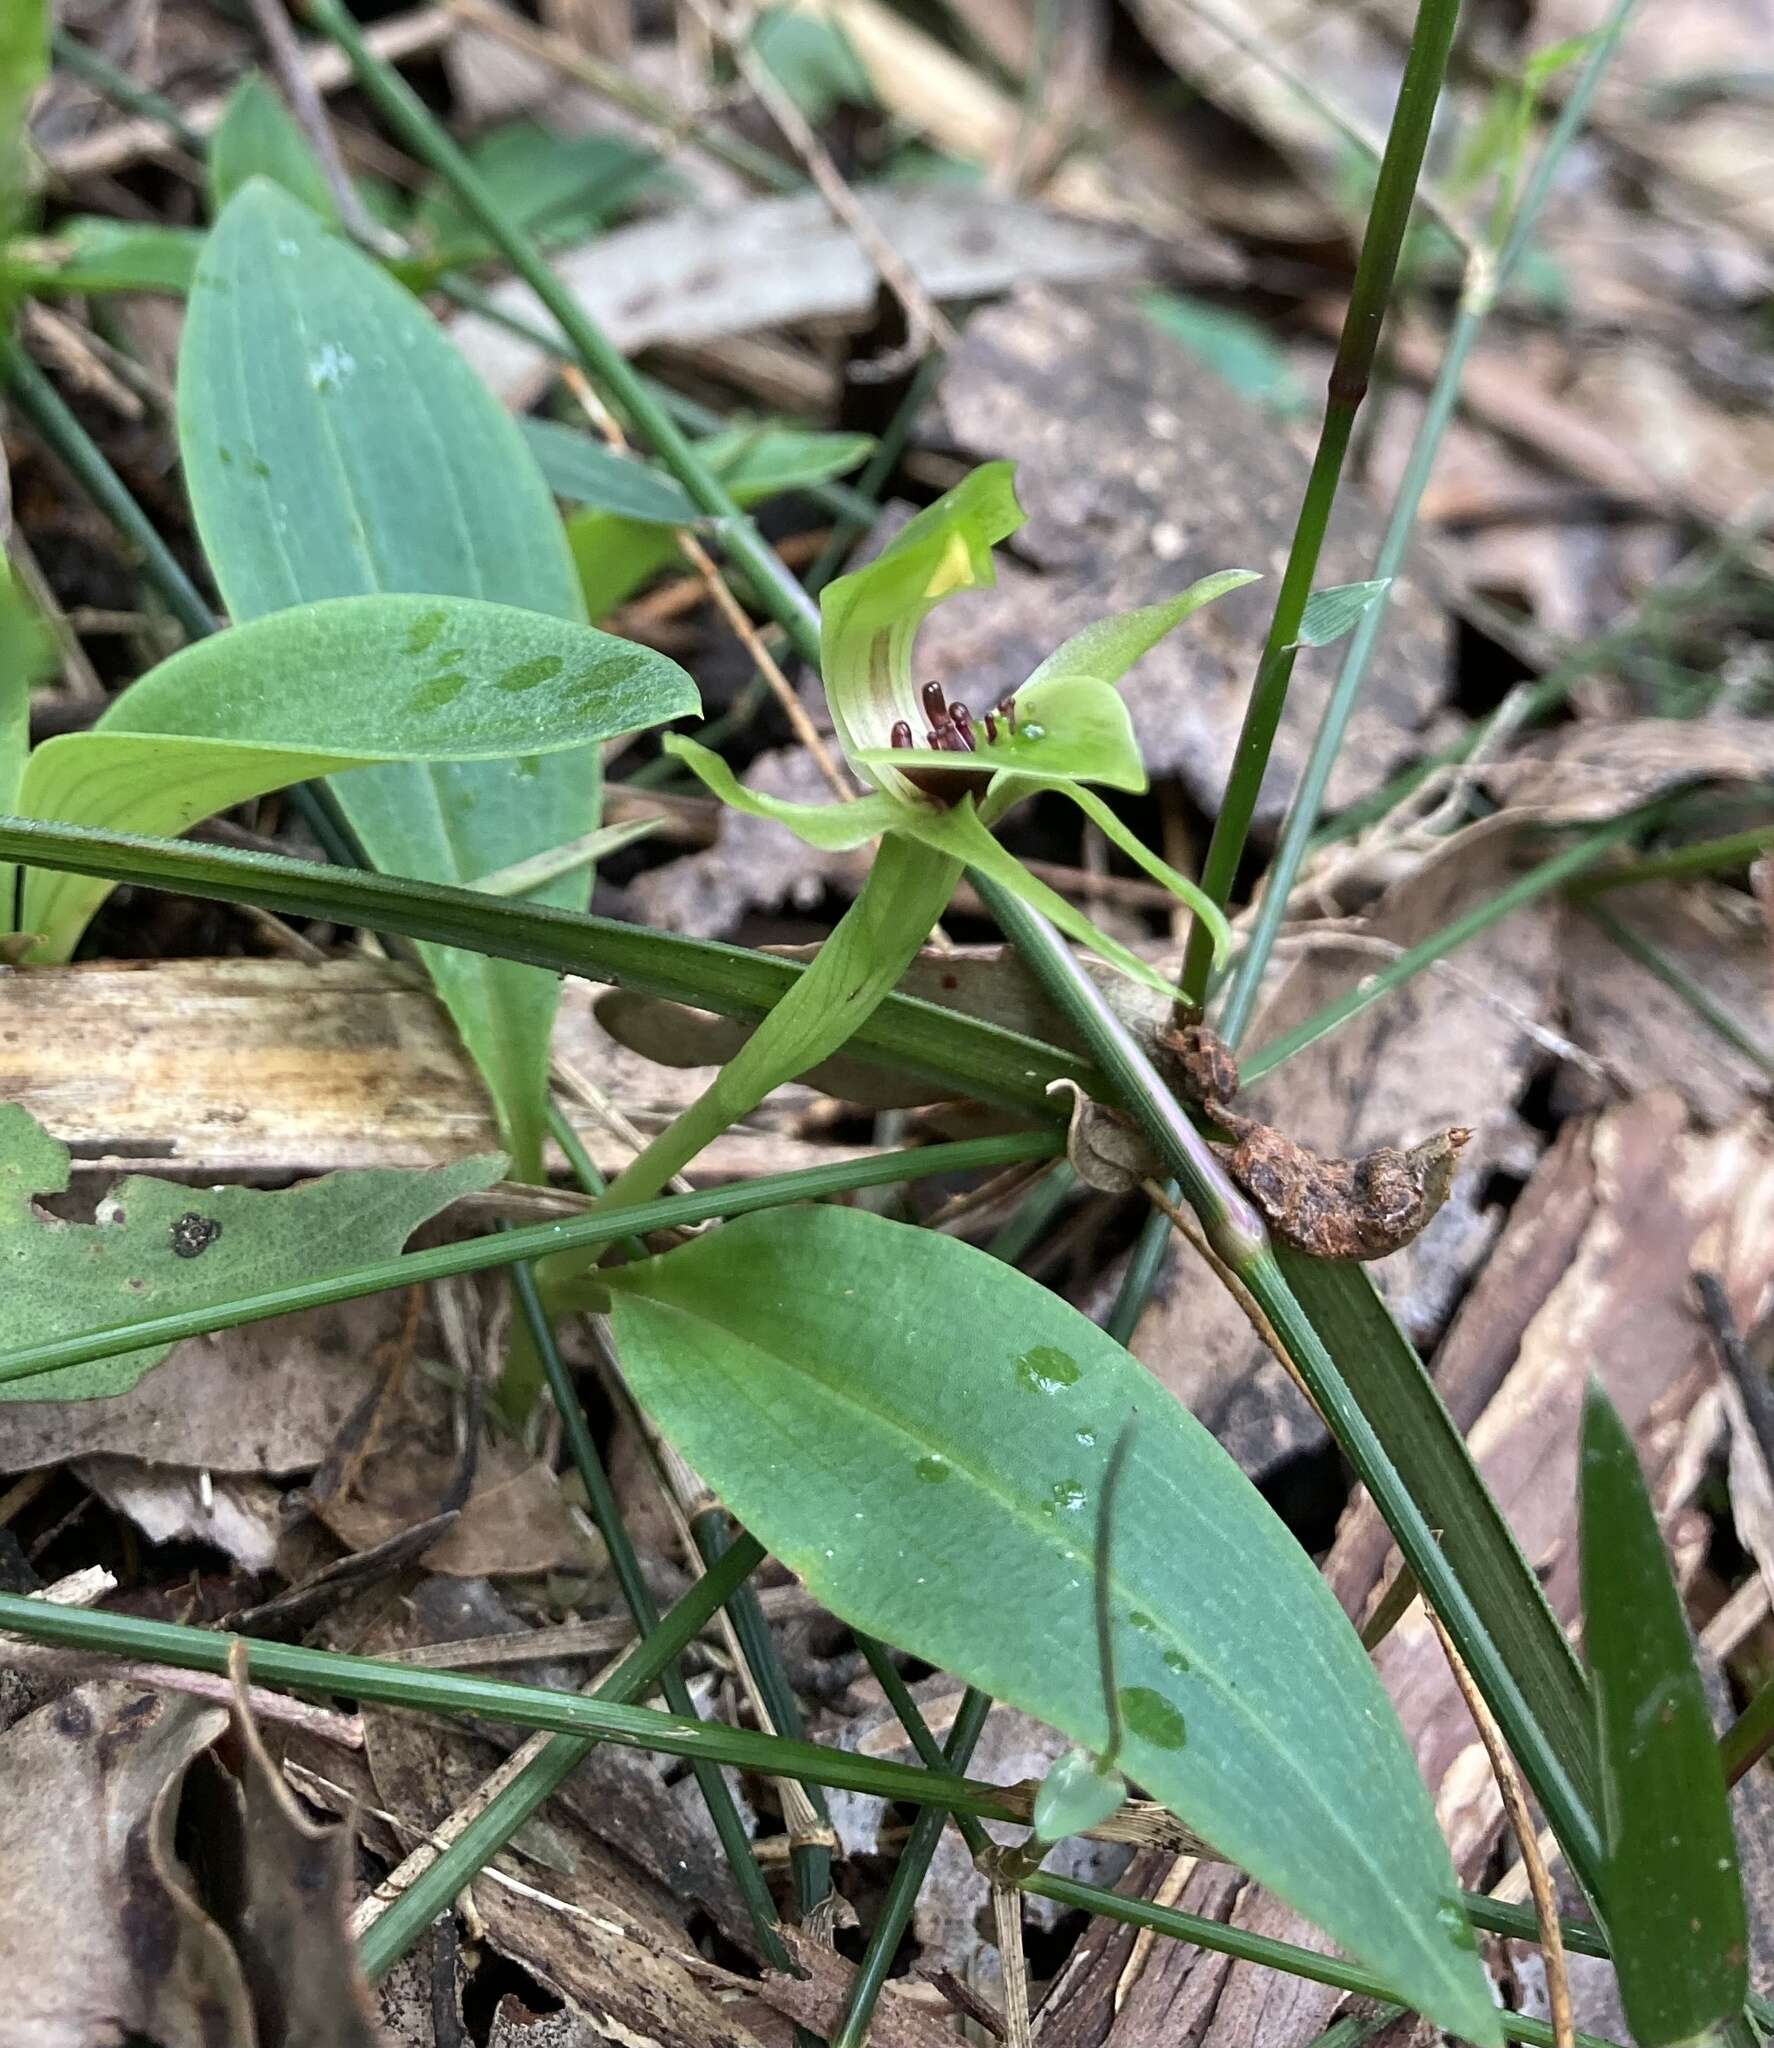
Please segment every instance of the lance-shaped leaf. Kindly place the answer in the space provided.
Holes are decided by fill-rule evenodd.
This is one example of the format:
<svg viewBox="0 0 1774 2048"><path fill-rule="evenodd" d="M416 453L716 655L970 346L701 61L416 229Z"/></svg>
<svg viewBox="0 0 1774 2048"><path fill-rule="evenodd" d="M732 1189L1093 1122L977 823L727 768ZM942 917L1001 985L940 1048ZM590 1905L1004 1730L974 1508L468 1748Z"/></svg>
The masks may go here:
<svg viewBox="0 0 1774 2048"><path fill-rule="evenodd" d="M334 599L277 613L199 641L160 664L119 697L90 732L51 739L31 755L18 797L25 815L135 833L177 833L203 817L293 781L368 764L414 760L469 763L517 757L514 773L534 779L551 753L583 762L586 742L640 729L698 709L695 685L670 658L584 626L503 605L413 595ZM66 958L109 884L47 870L31 870L24 894L22 926L40 935L38 958Z"/></svg>
<svg viewBox="0 0 1774 2048"><path fill-rule="evenodd" d="M1652 1503L1625 1427L1598 1382L1586 1394L1582 1427L1581 1564L1586 1653L1592 1676L1603 1796L1603 1908L1626 2016L1640 2048L1661 2048L1700 2037L1741 2009L1747 1988L1748 1933L1727 1787L1683 1613Z"/></svg>
<svg viewBox="0 0 1774 2048"><path fill-rule="evenodd" d="M517 428L417 300L285 192L254 178L232 197L205 247L188 309L178 369L180 450L199 533L228 610L237 623L312 600L390 591L480 598L576 621L584 617L571 558L551 496ZM339 785L338 800L371 862L392 873L464 884L581 837L600 823L600 757L594 750L542 757L538 767L505 761L388 765ZM521 1172L538 1169L548 1041L559 984L534 971L426 947L424 960L494 1095ZM589 886L583 872L549 884L541 901L581 908Z"/></svg>
<svg viewBox="0 0 1774 2048"><path fill-rule="evenodd" d="M857 1210L776 1210L731 1224L674 1252L606 1274L625 1376L668 1436L756 1535L835 1613L1044 1720L1099 1756L1111 1737L1099 1682L1094 1504L1119 1430L1136 1409L1141 1427L1121 1474L1106 1595L1123 1734L1119 1768L1456 2036L1494 2044L1500 2027L1429 1801L1395 1714L1350 1624L1298 1543L1211 1436L1113 1340L1064 1301L982 1251Z"/></svg>
<svg viewBox="0 0 1774 2048"><path fill-rule="evenodd" d="M842 749L858 763L869 750L889 748L896 722L923 731L924 720L911 667L912 649L918 627L938 601L959 590L989 586L995 579L991 549L1021 525L1025 516L1014 495L1012 464L995 461L981 466L908 523L875 561L831 583L821 596L821 660L828 704ZM873 781L897 795L916 801L916 792L894 765L868 769Z"/></svg>

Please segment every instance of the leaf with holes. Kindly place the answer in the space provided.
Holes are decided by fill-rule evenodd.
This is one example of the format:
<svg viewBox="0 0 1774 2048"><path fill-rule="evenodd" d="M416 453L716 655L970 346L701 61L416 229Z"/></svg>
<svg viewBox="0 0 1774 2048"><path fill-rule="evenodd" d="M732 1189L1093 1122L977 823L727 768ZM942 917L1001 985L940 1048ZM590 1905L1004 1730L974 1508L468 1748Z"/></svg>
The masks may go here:
<svg viewBox="0 0 1774 2048"><path fill-rule="evenodd" d="M0 1115L0 1351L101 1325L209 1306L398 1253L414 1230L464 1194L480 1191L499 1178L506 1161L493 1154L429 1171L343 1171L276 1193L234 1186L198 1191L174 1182L131 1176L116 1185L93 1224L70 1223L38 1213L32 1197L62 1193L69 1183L69 1152L17 1105L3 1104ZM97 1399L123 1392L167 1355L164 1344L0 1385L0 1401Z"/></svg>

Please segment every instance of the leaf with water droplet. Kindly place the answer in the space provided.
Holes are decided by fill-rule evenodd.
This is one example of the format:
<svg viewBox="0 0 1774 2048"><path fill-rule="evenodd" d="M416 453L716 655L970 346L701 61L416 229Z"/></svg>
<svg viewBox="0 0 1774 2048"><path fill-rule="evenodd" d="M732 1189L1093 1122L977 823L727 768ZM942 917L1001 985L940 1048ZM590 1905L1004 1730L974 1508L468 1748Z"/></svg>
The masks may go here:
<svg viewBox="0 0 1774 2048"><path fill-rule="evenodd" d="M1097 1501L1121 1417L1140 1416L1115 1496L1106 1600L1124 1738L1115 1766L1463 2039L1497 2041L1495 2005L1473 1957L1454 1955L1433 1906L1458 1888L1411 1753L1359 1640L1307 1555L1205 1429L1115 1341L1052 1292L967 1244L858 1210L811 1206L736 1220L663 1256L605 1273L624 1376L665 1433L741 1519L836 1614L1043 1720L1098 1757L1112 1740L1097 1635ZM934 1486L913 1476L932 1457L950 1474Z"/></svg>

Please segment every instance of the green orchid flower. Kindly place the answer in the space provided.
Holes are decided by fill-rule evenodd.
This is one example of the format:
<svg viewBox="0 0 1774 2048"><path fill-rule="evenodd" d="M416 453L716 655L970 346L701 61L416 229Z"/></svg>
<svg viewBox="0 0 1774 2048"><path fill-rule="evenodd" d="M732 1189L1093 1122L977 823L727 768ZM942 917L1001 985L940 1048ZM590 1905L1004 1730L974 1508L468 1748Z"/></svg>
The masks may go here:
<svg viewBox="0 0 1774 2048"><path fill-rule="evenodd" d="M822 598L822 665L832 721L844 755L870 792L850 802L806 806L748 790L718 755L688 739L670 735L664 742L723 802L777 822L818 848L841 851L879 838L909 840L985 874L1022 898L1075 940L1127 974L1170 993L1169 983L1001 848L992 829L1015 803L1044 789L1064 794L1137 864L1196 912L1213 935L1217 956L1230 941L1223 913L1199 889L1142 844L1091 785L1137 793L1149 786L1130 720L1115 683L1157 641L1206 603L1255 577L1235 569L1204 578L1173 599L1092 624L1057 648L1013 693L980 712L948 699L939 683L915 683L911 656L918 626L944 597L994 582L993 548L1024 523L1008 461L985 464L912 520L874 562L830 584Z"/></svg>

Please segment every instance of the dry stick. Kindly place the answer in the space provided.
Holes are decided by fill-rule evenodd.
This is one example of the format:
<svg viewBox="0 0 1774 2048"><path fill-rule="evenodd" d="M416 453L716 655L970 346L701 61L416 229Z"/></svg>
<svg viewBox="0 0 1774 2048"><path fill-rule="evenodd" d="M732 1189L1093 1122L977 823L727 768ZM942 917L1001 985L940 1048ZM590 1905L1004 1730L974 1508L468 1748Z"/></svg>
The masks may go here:
<svg viewBox="0 0 1774 2048"><path fill-rule="evenodd" d="M0 1636L6 1668L20 1672L76 1680L98 1678L184 1695L225 1707L231 1707L239 1696L231 1680L155 1662L118 1660L103 1653L71 1651ZM253 1686L246 1688L245 1702L255 1720L282 1722L331 1745L358 1751L365 1745L362 1716L312 1705L289 1695Z"/></svg>
<svg viewBox="0 0 1774 2048"><path fill-rule="evenodd" d="M960 336L915 276L908 263L872 219L842 175L836 163L795 101L726 15L718 13L708 0L687 0L691 9L726 45L742 78L795 152L838 224L848 229L905 311L911 331L901 354L914 360L923 354L926 340L947 354L956 347Z"/></svg>
<svg viewBox="0 0 1774 2048"><path fill-rule="evenodd" d="M1487 1754L1506 1810L1520 1848L1538 1922L1547 1983L1550 2016L1556 2048L1573 2048L1575 2033L1563 1938L1553 1884L1538 1839L1519 1774L1498 1727L1461 1656L1432 1606L1424 1606Z"/></svg>
<svg viewBox="0 0 1774 2048"><path fill-rule="evenodd" d="M248 0L251 11L291 110L313 149L348 233L368 247L379 248L390 239L386 231L369 215L345 165L319 89L304 62L303 51L281 0Z"/></svg>
<svg viewBox="0 0 1774 2048"><path fill-rule="evenodd" d="M798 739L812 757L839 802L849 801L856 793L832 757L808 712L754 625L699 540L686 528L675 533L676 544L695 570L729 626L763 675ZM601 435L614 448L626 452L629 445L621 427L576 364L560 364L561 378Z"/></svg>
<svg viewBox="0 0 1774 2048"><path fill-rule="evenodd" d="M144 158L159 162L182 153L181 139L159 118L142 116L44 153L48 168L69 180L118 171ZM449 39L454 27L447 9L428 5L382 21L365 31L365 41L377 55L392 63L427 53ZM319 45L302 51L302 71L321 93L336 91L352 77L349 61L334 48ZM220 123L230 95L215 93L181 115L183 135L204 138Z"/></svg>
<svg viewBox="0 0 1774 2048"><path fill-rule="evenodd" d="M651 127L669 151L685 143L781 192L798 188L790 170L770 154L712 124L698 108L682 108L618 68L593 57L563 36L535 26L492 0L449 0L449 12L459 21L486 32L612 102Z"/></svg>
<svg viewBox="0 0 1774 2048"><path fill-rule="evenodd" d="M1019 1888L994 1876L989 1879L995 1938L1000 1955L1003 1979L1003 2037L1011 2048L1029 2048L1032 2036L1027 1971L1025 1964L1022 1919L1022 1895Z"/></svg>

